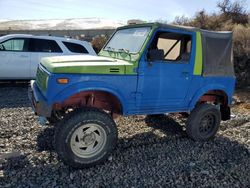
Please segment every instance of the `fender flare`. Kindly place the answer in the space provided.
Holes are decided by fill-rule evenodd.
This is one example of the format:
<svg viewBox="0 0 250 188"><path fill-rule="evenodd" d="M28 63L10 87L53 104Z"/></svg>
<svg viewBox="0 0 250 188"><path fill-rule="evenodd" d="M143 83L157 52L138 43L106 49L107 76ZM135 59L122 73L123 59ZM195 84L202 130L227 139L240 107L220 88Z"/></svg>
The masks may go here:
<svg viewBox="0 0 250 188"><path fill-rule="evenodd" d="M192 98L190 103L189 104L189 109L191 109L192 110L195 106L198 100L206 93L211 90L218 90L222 91L227 95L228 99L227 104L230 104L229 94L226 89L223 85L215 84L211 84L213 85L208 85L199 89L195 92L195 94Z"/></svg>
<svg viewBox="0 0 250 188"><path fill-rule="evenodd" d="M58 102L62 102L74 95L81 92L88 91L102 91L107 92L115 96L119 101L121 106L122 112L125 112L127 108L126 107L125 98L118 89L109 84L109 85L104 82L83 82L79 83L76 83L69 86L65 88L55 96L53 98L50 102L50 104L53 104Z"/></svg>

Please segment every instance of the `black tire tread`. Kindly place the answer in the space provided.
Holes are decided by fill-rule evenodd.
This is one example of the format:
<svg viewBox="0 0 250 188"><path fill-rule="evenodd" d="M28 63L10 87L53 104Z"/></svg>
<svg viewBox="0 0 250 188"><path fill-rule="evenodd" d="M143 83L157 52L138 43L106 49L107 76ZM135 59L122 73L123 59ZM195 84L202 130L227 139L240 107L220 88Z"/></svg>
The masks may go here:
<svg viewBox="0 0 250 188"><path fill-rule="evenodd" d="M186 131L189 137L194 140L197 141L205 141L211 139L213 139L215 135L219 128L219 125L221 120L221 116L220 112L215 105L204 103L202 104L200 104L193 109L189 116L187 120L186 127ZM213 135L212 135L208 138L203 138L194 131L194 127L197 126L197 122L202 115L202 114L206 112L207 111L213 111L217 118L217 122L215 130Z"/></svg>
<svg viewBox="0 0 250 188"><path fill-rule="evenodd" d="M118 134L117 128L115 123L111 117L111 116L106 113L105 112L95 108L85 108L81 109L78 109L71 112L66 115L58 124L55 130L54 146L59 158L66 164L74 168L84 168L96 165L104 162L108 157L109 156L116 145ZM102 119L102 121L108 122L109 125L112 130L110 133L114 139L112 140L112 144L109 146L105 155L101 160L96 161L92 163L78 163L74 161L68 157L67 156L62 149L64 143L62 143L63 139L64 131L65 130L69 129L72 124L73 123L79 121L80 118L80 121L82 117L88 117L91 116L96 116L96 119Z"/></svg>

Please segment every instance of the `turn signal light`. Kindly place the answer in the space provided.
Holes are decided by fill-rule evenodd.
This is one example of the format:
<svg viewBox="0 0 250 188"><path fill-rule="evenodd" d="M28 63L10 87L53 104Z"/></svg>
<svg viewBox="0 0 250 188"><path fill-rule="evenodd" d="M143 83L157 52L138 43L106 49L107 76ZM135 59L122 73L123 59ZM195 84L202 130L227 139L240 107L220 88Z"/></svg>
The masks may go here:
<svg viewBox="0 0 250 188"><path fill-rule="evenodd" d="M61 78L57 79L57 82L60 84L65 84L69 83L69 79L67 78Z"/></svg>

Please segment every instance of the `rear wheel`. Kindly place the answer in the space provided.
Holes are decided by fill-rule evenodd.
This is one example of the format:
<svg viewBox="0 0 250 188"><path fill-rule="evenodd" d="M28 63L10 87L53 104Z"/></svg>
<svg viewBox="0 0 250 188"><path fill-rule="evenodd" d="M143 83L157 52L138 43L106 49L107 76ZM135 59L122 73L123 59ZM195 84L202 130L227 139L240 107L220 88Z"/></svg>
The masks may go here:
<svg viewBox="0 0 250 188"><path fill-rule="evenodd" d="M208 140L214 137L219 128L220 123L221 119L221 115L220 111L215 105L209 104L200 104L192 111L188 119L187 124L187 128L186 126L188 136L197 141L203 141Z"/></svg>
<svg viewBox="0 0 250 188"><path fill-rule="evenodd" d="M82 168L92 166L104 162L108 158L115 146L117 141L117 129L115 124L112 118L107 114L103 112L96 109L87 109L83 110L78 110L67 115L59 124L56 131L55 138L55 148L58 154L59 158L63 160L67 164L75 168Z"/></svg>

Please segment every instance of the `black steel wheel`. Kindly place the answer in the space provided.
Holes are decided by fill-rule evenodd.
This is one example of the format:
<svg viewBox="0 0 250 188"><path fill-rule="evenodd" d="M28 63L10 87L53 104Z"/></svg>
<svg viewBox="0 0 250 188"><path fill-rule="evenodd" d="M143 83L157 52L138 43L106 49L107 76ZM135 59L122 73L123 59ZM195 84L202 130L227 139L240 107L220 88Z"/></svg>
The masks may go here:
<svg viewBox="0 0 250 188"><path fill-rule="evenodd" d="M203 141L208 140L214 137L219 128L220 123L221 119L221 115L220 111L215 105L209 104L200 104L192 111L188 119L186 128L187 130L187 134L194 140L199 141Z"/></svg>

